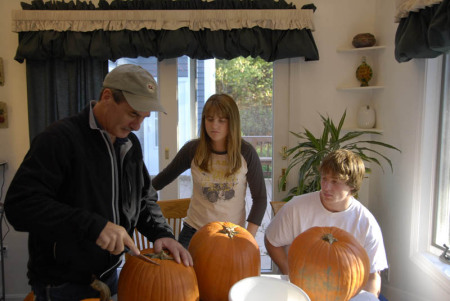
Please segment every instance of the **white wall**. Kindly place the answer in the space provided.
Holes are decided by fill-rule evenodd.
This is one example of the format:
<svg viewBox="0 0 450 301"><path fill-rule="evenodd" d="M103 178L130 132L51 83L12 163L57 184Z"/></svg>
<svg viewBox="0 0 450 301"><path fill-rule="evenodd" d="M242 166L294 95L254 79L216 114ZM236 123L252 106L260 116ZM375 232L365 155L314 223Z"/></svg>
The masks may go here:
<svg viewBox="0 0 450 301"><path fill-rule="evenodd" d="M422 136L422 126L424 106L425 74L426 60L413 60L409 62L399 64L394 59L394 47L389 47L381 60L387 87L378 99L384 128L389 129L384 135L387 141L394 142L402 150L402 154L393 154L394 174L378 172L377 180L371 183L371 198L370 209L376 215L383 230L390 266L390 281L384 285L384 289L392 300L450 300L450 280L442 275L440 278L447 279L438 284L431 276L430 272L418 266L416 251L416 239L413 235L412 229L418 220L413 210L418 198L417 194L418 188L427 179L421 179L425 173L420 168ZM388 0L378 1L376 16L376 26L390 45L394 44L396 24L390 22L394 17L393 2ZM426 224L420 226L426 229ZM420 210L429 209L424 207Z"/></svg>
<svg viewBox="0 0 450 301"><path fill-rule="evenodd" d="M344 109L348 109L346 123L349 128L356 124L356 111L360 104L371 103L377 111L377 126L385 130L380 140L394 145L401 149L402 153L383 150L393 162L394 172L390 172L387 165L383 174L379 168L373 168L374 172L370 177L367 200L362 200L374 214L382 228L390 267L389 281L384 278L382 292L391 301L419 301L450 300L450 279L437 283L417 264L412 236L412 223L417 220L413 215L414 188L421 173L419 167L421 135L423 131L421 127L425 76L425 60L415 60L401 64L396 62L394 56L394 43L397 26L394 22L395 2L388 0L343 0L337 1L317 0L312 2L318 7L314 17L316 28L314 35L319 50L320 58L319 62L304 62L303 59L293 60L291 67L295 69L293 73L297 78L289 79L293 87L290 111L290 131L300 131L304 126L313 131L321 129L321 121L317 113L328 115L337 121ZM378 43L388 46L374 57L371 63L374 73L373 84L377 83L386 86L383 90L371 93L351 92L337 92L335 88L344 82L351 81L359 62L357 53L337 53L336 48L350 44L354 34L371 31L376 37ZM304 4L311 1L295 1Z"/></svg>
<svg viewBox="0 0 450 301"><path fill-rule="evenodd" d="M7 106L9 122L9 127L5 129L0 127L0 160L4 160L8 161L5 176L5 184L1 201L3 202L9 184L15 172L22 161L29 147L28 128L27 96L26 91L26 76L25 65L14 61L15 54L18 43L18 34L11 32L11 11L14 9L21 9L20 4L20 0L9 0L7 1L0 1L0 39L1 43L0 52L0 56L3 60L5 78L5 82L4 86L0 86L0 101L5 102ZM27 233L16 233L10 226L9 231L5 238L5 244L8 248L7 258L5 260L5 270L6 292L7 300L12 297L17 296L23 296L30 290L26 274L26 261L28 260L27 241ZM7 226L3 222L3 236L7 231ZM3 180L0 174L0 183Z"/></svg>
<svg viewBox="0 0 450 301"><path fill-rule="evenodd" d="M356 124L356 110L360 104L372 103L377 111L377 124L385 130L381 139L400 148L403 153L387 152L394 164L394 174L387 169L383 175L376 167L369 183L367 204L378 220L383 231L390 265L390 280L383 283L383 292L390 301L421 301L450 300L449 289L437 284L410 260L413 187L418 167L418 146L421 131L417 122L421 117L425 61L419 60L398 64L394 58L394 41L397 25L393 23L394 15L394 0L320 0L312 1L298 0L293 2L298 6L313 2L318 8L314 16L316 28L314 35L321 59L316 62L304 62L303 58L291 60L291 108L290 129L297 132L304 126L313 130L320 128L321 122L318 113L327 114L334 119L339 118L346 107L348 126ZM0 87L0 100L8 104L9 128L0 130L0 160L8 160L3 197L13 176L29 147L28 136L25 66L13 60L18 41L17 34L11 32L11 10L20 8L20 0L0 1L0 39L2 43L0 55L3 59L5 75L5 86ZM372 63L377 79L385 85L384 90L368 94L336 91L336 87L352 78L358 64L358 54L336 53L336 48L351 43L351 38L359 32L373 32L380 44L388 45ZM29 291L26 276L27 247L25 234L10 229L5 242L8 247L8 257L6 261L6 284L8 300L24 295Z"/></svg>

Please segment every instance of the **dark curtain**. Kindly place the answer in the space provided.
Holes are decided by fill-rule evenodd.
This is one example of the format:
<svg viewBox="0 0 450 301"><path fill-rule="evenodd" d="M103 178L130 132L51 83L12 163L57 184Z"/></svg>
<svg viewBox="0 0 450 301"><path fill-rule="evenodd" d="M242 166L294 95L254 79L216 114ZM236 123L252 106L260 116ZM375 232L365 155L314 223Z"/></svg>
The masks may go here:
<svg viewBox="0 0 450 301"><path fill-rule="evenodd" d="M186 55L194 59L232 59L240 56L247 57L260 57L269 62L281 59L304 56L307 61L318 60L318 51L309 29L284 31L259 28L243 29L227 31L222 30L212 31L207 29L200 31L191 31L185 27L175 31L163 30L158 31L143 29L139 31L107 31L99 30L91 32L60 32L50 31L28 32L19 33L19 45L14 59L22 63L25 59L44 60L52 58L66 60L89 57L101 60L110 60L114 61L122 57L156 57L160 60L180 57Z"/></svg>
<svg viewBox="0 0 450 301"><path fill-rule="evenodd" d="M304 57L307 61L319 59L318 51L310 29L292 30L274 30L257 27L232 30L224 30L212 31L208 29L197 31L192 31L188 28L181 28L177 30L152 30L142 29L138 31L111 31L97 30L90 32L66 32L44 31L23 32L19 34L19 44L15 58L18 62L22 62L27 59L45 60L49 58L58 58L68 60L80 57L89 57L101 60L116 60L122 57L156 57L160 60L174 58L186 55L194 59L232 59L240 56L247 57L260 57L268 62L293 57ZM115 0L109 4L104 0L100 0L98 7L94 7L91 2L79 1L62 2L54 1L44 3L40 0L30 4L22 3L22 9L33 10L119 10L161 9L165 10L178 9L297 9L293 4L288 4L283 0L276 1L270 0L221 0L210 2L198 0L180 0L176 1L168 0ZM313 4L308 4L301 7L305 9L317 9Z"/></svg>
<svg viewBox="0 0 450 301"><path fill-rule="evenodd" d="M444 53L450 53L450 0L445 0L440 3L420 10L417 12L410 12L408 17L401 19L396 32L395 41L395 57L398 62L405 62L415 58L434 58Z"/></svg>
<svg viewBox="0 0 450 301"><path fill-rule="evenodd" d="M19 43L15 58L19 62L27 61L27 83L29 110L30 139L52 122L77 112L90 100L97 99L107 67L107 61L125 57L133 58L154 56L160 60L179 57L185 55L195 59L231 59L241 56L260 57L267 61L296 57L303 57L307 60L319 60L318 51L310 29L295 30L274 30L255 27L227 31L223 30L215 31L208 30L192 31L187 28L172 30L107 31L99 30L88 32L73 32L39 31L19 33ZM99 1L98 7L84 1L48 1L36 0L28 4L22 2L22 8L28 10L108 10L171 9L297 9L294 5L288 4L283 0L276 1L270 0L221 0L210 2L198 0L116 0L109 3L104 0ZM306 9L317 9L312 3L302 7Z"/></svg>
<svg viewBox="0 0 450 301"><path fill-rule="evenodd" d="M88 58L81 58L68 61L59 59L37 60L26 60L26 70L28 101L29 129L30 140L32 140L38 133L42 131L50 124L62 118L76 114L78 112L88 104L90 100L98 99L101 91L103 79L107 72L107 62Z"/></svg>

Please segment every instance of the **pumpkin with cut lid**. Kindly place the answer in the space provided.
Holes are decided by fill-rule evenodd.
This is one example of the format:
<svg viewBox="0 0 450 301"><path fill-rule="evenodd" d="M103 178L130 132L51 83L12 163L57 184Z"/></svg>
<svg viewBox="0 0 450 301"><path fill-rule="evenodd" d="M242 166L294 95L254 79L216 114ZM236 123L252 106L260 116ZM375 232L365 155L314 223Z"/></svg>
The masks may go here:
<svg viewBox="0 0 450 301"><path fill-rule="evenodd" d="M182 300L191 301L195 301L199 300L199 292L195 272L192 266L187 267L184 264L175 262L171 256L163 251L156 255L151 248L142 250L141 254L149 257L159 265L145 261L135 256L128 257L120 273L118 285L118 301L138 301L147 300L170 301L178 301Z"/></svg>
<svg viewBox="0 0 450 301"><path fill-rule="evenodd" d="M347 301L360 292L367 282L370 272L370 262L367 254L365 250L352 234L346 231L336 227L313 227L298 235L294 240L288 252L289 277L291 282L298 286L306 292L312 301L323 301L327 300L340 301Z"/></svg>

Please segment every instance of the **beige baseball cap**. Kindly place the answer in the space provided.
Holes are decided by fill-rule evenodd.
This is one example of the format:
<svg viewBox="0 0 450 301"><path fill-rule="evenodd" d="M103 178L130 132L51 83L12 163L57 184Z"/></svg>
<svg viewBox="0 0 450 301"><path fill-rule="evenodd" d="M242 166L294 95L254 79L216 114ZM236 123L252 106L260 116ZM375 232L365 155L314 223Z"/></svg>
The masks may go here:
<svg viewBox="0 0 450 301"><path fill-rule="evenodd" d="M146 70L140 66L132 64L125 64L123 65L119 65L107 74L103 82L103 87L121 90L130 106L137 111L144 112L157 111L166 113L158 98L158 87L156 82L152 75Z"/></svg>

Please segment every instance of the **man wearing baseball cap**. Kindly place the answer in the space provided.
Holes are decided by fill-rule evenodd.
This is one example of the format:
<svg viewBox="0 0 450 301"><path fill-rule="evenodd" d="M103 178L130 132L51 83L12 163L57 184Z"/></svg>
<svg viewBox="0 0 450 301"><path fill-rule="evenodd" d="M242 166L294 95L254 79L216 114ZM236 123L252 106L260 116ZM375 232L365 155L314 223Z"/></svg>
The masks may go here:
<svg viewBox="0 0 450 301"><path fill-rule="evenodd" d="M143 120L153 111L165 112L158 99L158 87L152 75L140 66L128 64L116 67L105 77L99 101L93 101L77 115L57 121L34 139L8 190L5 200L5 212L9 222L18 231L29 232L29 250L28 277L37 300L68 301L99 297L98 284L105 283L113 296L117 291L117 268L120 264L124 250L129 249L132 255L140 254L131 237L135 228L154 243L155 253L167 248L177 263L192 266L192 257L174 238L172 230L165 220L157 203L157 194L152 187L150 178L143 160L141 146L133 131L138 130Z"/></svg>

